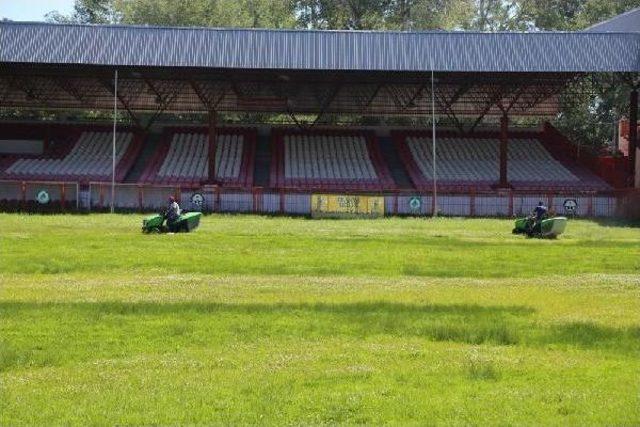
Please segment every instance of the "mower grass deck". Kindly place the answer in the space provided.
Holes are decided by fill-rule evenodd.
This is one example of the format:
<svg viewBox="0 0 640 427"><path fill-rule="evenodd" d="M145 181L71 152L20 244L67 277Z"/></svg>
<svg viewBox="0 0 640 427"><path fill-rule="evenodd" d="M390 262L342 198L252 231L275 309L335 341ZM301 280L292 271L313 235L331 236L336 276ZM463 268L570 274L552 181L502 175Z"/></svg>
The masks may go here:
<svg viewBox="0 0 640 427"><path fill-rule="evenodd" d="M195 229L199 226L202 213L198 212L191 212L180 215L180 216L177 222L176 228L178 232L189 232ZM167 231L163 225L164 217L159 214L154 214L143 219L142 231L146 233Z"/></svg>
<svg viewBox="0 0 640 427"><path fill-rule="evenodd" d="M555 238L564 233L568 221L566 217L555 217L553 218L548 218L541 221L539 233L533 233L531 235L546 238ZM513 234L525 234L529 232L529 225L532 219L528 217L515 219L515 227L513 230Z"/></svg>

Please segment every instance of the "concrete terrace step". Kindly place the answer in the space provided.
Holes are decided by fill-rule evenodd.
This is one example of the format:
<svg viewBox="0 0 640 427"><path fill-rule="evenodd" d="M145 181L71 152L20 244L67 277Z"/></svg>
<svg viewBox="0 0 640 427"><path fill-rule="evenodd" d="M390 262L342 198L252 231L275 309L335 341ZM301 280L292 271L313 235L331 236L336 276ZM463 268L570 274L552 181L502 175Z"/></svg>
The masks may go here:
<svg viewBox="0 0 640 427"><path fill-rule="evenodd" d="M138 182L157 148L162 136L162 133L152 133L147 136L142 149L138 157L126 176L125 177L124 182Z"/></svg>
<svg viewBox="0 0 640 427"><path fill-rule="evenodd" d="M414 189L414 186L397 151L392 139L389 137L379 137L378 139L381 153L390 170L391 175L398 189Z"/></svg>

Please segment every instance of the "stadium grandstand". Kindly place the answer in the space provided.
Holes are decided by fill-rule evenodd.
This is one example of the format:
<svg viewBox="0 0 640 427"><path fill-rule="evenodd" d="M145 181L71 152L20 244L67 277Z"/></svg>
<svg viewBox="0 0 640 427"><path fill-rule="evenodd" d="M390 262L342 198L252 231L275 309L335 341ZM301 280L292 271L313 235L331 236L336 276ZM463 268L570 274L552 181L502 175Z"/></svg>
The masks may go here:
<svg viewBox="0 0 640 427"><path fill-rule="evenodd" d="M167 194L176 194L186 208L216 211L310 214L313 194L376 195L384 199L384 214L513 215L525 212L541 199L560 211L568 200L578 216L622 216L639 183L637 161L637 96L640 68L640 32L625 16L623 30L615 31L615 19L584 32L488 33L463 32L388 32L177 28L0 22L0 102L3 108L28 110L121 112L114 125L43 121L0 121L0 202L5 209L156 209L164 204ZM570 84L591 73L609 73L630 84L630 112L621 156L604 156L582 151L548 122L560 111L559 97ZM331 116L402 117L433 123L424 128L401 126L337 126L324 123ZM237 123L218 123L220 115L247 113L289 116L291 125ZM206 118L201 124L168 123L165 117L191 114ZM512 123L521 117L540 122L538 127L514 128ZM451 126L435 125L442 119Z"/></svg>

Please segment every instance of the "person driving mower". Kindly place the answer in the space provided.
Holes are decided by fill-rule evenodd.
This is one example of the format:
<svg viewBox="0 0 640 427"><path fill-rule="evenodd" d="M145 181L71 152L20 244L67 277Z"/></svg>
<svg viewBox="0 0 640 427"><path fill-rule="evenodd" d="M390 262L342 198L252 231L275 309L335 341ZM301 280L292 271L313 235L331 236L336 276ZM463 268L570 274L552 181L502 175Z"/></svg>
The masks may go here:
<svg viewBox="0 0 640 427"><path fill-rule="evenodd" d="M164 217L167 223L167 226L170 232L176 232L179 218L181 213L181 210L174 196L170 196L168 200L169 204L164 214Z"/></svg>
<svg viewBox="0 0 640 427"><path fill-rule="evenodd" d="M541 200L538 204L534 209L532 213L528 234L531 235L535 233L541 233L541 228L542 220L546 218L548 213L548 209Z"/></svg>

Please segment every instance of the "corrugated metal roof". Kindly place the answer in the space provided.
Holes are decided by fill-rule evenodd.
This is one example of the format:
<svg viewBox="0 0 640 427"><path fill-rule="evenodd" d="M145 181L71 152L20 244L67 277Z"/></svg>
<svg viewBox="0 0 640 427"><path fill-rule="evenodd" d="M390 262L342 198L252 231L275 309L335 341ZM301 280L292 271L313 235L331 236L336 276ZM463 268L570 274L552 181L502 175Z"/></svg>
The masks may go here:
<svg viewBox="0 0 640 427"><path fill-rule="evenodd" d="M633 32L640 33L640 8L636 8L620 15L614 17L610 19L594 25L586 30L584 31L593 32Z"/></svg>
<svg viewBox="0 0 640 427"><path fill-rule="evenodd" d="M386 71L503 72L617 72L640 71L640 34L628 33L553 32L519 33L331 31L185 28L127 26L107 26L4 22L0 26L0 62L51 64L84 64L114 66L166 66L244 69L355 70Z"/></svg>

